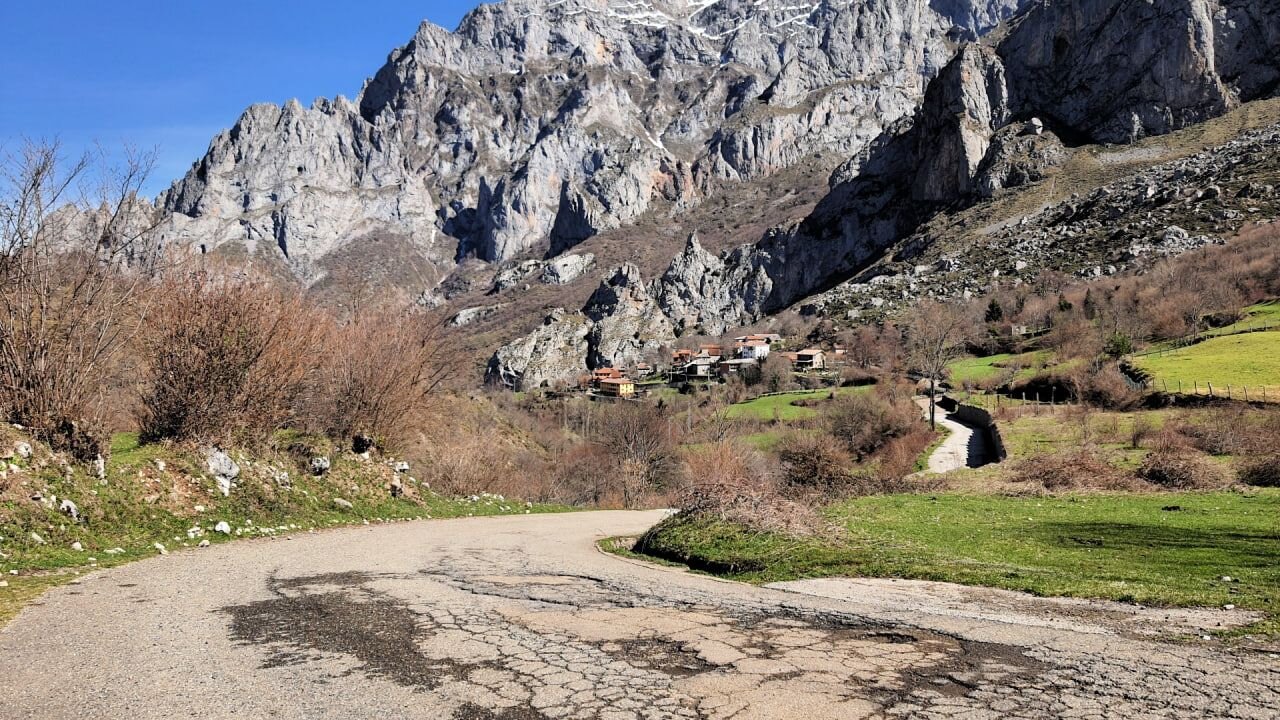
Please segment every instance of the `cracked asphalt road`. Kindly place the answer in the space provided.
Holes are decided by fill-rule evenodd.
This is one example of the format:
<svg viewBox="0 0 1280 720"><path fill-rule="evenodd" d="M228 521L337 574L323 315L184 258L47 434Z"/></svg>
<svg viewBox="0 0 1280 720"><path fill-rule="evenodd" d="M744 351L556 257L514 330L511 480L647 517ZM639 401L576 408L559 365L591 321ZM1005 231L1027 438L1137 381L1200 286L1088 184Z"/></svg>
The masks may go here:
<svg viewBox="0 0 1280 720"><path fill-rule="evenodd" d="M892 593L871 584L824 585L813 595L738 584L624 561L596 551L593 541L604 536L639 534L662 514L609 512L396 524L226 545L158 558L94 574L78 584L54 590L0 632L0 714L7 718L378 718L486 719L793 718L1280 718L1280 661L1267 655L1150 638L1077 611L1069 623L1009 610L1006 603L983 608L981 599L902 586Z"/></svg>

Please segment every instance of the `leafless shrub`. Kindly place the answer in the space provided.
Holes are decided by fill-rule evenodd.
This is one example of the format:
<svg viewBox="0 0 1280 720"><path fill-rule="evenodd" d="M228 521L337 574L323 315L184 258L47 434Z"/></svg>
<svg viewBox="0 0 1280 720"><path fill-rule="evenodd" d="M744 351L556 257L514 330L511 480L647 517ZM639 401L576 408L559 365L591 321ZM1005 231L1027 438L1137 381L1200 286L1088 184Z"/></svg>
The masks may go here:
<svg viewBox="0 0 1280 720"><path fill-rule="evenodd" d="M137 419L144 441L171 439L220 443L259 442L290 421L308 375L313 370L320 337L316 319L305 302L259 285L217 281L200 275L168 281L158 310L165 321L152 324L143 336L139 351L148 369L147 379L141 393Z"/></svg>
<svg viewBox="0 0 1280 720"><path fill-rule="evenodd" d="M1227 484L1227 477L1223 468L1202 454L1189 450L1177 448L1157 449L1149 454L1137 472L1138 476L1146 481L1164 488L1182 490L1219 488Z"/></svg>
<svg viewBox="0 0 1280 720"><path fill-rule="evenodd" d="M1141 414L1136 414L1132 419L1129 436L1129 445L1131 449L1140 449L1146 441L1155 431L1155 427L1151 420L1148 416Z"/></svg>
<svg viewBox="0 0 1280 720"><path fill-rule="evenodd" d="M428 411L430 400L453 369L440 318L423 314L399 312L385 307L366 312L345 325L332 329L320 367L309 384L305 406L308 421L337 441L349 441L356 437L371 437L379 447L386 449L403 443L410 431L405 422L414 414Z"/></svg>
<svg viewBox="0 0 1280 720"><path fill-rule="evenodd" d="M876 393L860 393L835 399L825 414L825 423L828 432L844 444L845 449L860 461L883 447L891 440L904 435L920 425L918 408L904 397L892 398L886 394Z"/></svg>
<svg viewBox="0 0 1280 720"><path fill-rule="evenodd" d="M1112 410L1127 410L1136 407L1141 403L1143 396L1141 392L1130 387L1116 365L1108 363L1100 365L1092 364L1076 368L1067 375L1066 382L1071 387L1073 395L1081 402Z"/></svg>
<svg viewBox="0 0 1280 720"><path fill-rule="evenodd" d="M636 507L647 492L668 490L679 477L680 466L676 452L675 429L657 409L647 404L626 402L602 406L593 428L593 442L606 450L612 461L611 467L600 470L613 473L621 489L624 507Z"/></svg>
<svg viewBox="0 0 1280 720"><path fill-rule="evenodd" d="M744 525L754 530L780 532L792 535L814 535L825 531L828 526L810 505L786 498L780 491L776 476L776 470L762 454L738 443L724 442L697 449L687 455L689 483L680 500L681 511L695 517L709 517Z"/></svg>
<svg viewBox="0 0 1280 720"><path fill-rule="evenodd" d="M814 492L825 495L835 495L849 484L854 460L839 440L827 434L798 431L786 435L779 444L776 453L782 464L782 482L791 488L803 492Z"/></svg>
<svg viewBox="0 0 1280 720"><path fill-rule="evenodd" d="M30 427L36 436L85 460L107 452L101 422L118 360L148 308L144 291L159 257L155 245L147 241L150 218L147 205L137 197L150 169L150 158L131 156L122 172L102 172L96 191L82 191L90 179L88 158L67 165L61 162L57 144L28 145L17 156L5 158L0 169L0 409L10 420Z"/></svg>
<svg viewBox="0 0 1280 720"><path fill-rule="evenodd" d="M1239 466L1238 475L1240 482L1253 487L1280 488L1280 455L1274 454L1270 454L1245 459Z"/></svg>
<svg viewBox="0 0 1280 720"><path fill-rule="evenodd" d="M1085 447L1037 457L1020 462L1015 468L1011 479L1015 482L1039 486L1050 492L1081 490L1133 490L1142 488L1143 484L1120 472L1108 463L1094 449Z"/></svg>

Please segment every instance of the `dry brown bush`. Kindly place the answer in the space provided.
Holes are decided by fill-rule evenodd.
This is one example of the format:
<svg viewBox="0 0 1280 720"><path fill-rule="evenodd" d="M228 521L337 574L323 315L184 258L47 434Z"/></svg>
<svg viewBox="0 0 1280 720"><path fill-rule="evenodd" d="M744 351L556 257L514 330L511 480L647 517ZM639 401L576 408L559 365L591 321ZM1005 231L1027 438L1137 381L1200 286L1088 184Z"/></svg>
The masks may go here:
<svg viewBox="0 0 1280 720"><path fill-rule="evenodd" d="M1181 448L1161 448L1149 454L1136 473L1140 478L1163 488L1183 490L1220 488L1228 484L1227 474L1222 467L1201 453Z"/></svg>
<svg viewBox="0 0 1280 720"><path fill-rule="evenodd" d="M585 505L597 507L622 507L624 503L621 490L611 471L612 462L607 450L597 445L585 444L571 448L557 460L550 484L550 495L555 500L573 505Z"/></svg>
<svg viewBox="0 0 1280 720"><path fill-rule="evenodd" d="M1229 405L1188 416L1173 426L1174 431L1183 437L1183 444L1189 444L1202 451L1214 455L1267 454L1274 450L1276 438L1280 436L1280 410L1270 409L1256 409L1238 405Z"/></svg>
<svg viewBox="0 0 1280 720"><path fill-rule="evenodd" d="M910 489L924 489L918 482L908 482L903 479L916 472L916 462L933 443L936 435L918 422L916 427L906 434L888 442L879 454L876 473L885 489L896 484L900 485L903 491ZM900 490L882 489L881 492L896 492Z"/></svg>
<svg viewBox="0 0 1280 720"><path fill-rule="evenodd" d="M1131 388L1116 365L1108 363L1101 365L1091 364L1074 369L1067 374L1066 382L1071 387L1072 393L1079 401L1110 410L1127 410L1135 408L1142 402L1143 394Z"/></svg>
<svg viewBox="0 0 1280 720"><path fill-rule="evenodd" d="M682 470L676 450L677 442L676 429L658 409L645 403L622 402L617 404L601 406L592 427L592 442L606 450L611 461L609 466L600 468L601 472L610 472L621 490L624 507L637 507L647 495L668 492L678 481Z"/></svg>
<svg viewBox="0 0 1280 720"><path fill-rule="evenodd" d="M431 399L454 368L448 344L444 340L442 318L424 314L403 312L384 307L363 313L345 326L331 328L320 367L309 382L304 405L307 423L338 441L349 442L354 438L371 438L378 447L388 449L402 445L413 432L406 424L414 415L429 411Z"/></svg>
<svg viewBox="0 0 1280 720"><path fill-rule="evenodd" d="M693 516L709 517L741 524L755 530L781 532L794 535L814 535L827 530L827 524L810 505L786 498L780 490L775 467L758 451L736 442L722 442L699 448L688 453L686 459L689 482L679 502L680 510Z"/></svg>
<svg viewBox="0 0 1280 720"><path fill-rule="evenodd" d="M87 158L71 164L61 163L57 144L28 144L15 156L5 156L0 164L0 414L31 429L35 436L85 461L108 451L104 424L123 351L148 309L144 291L159 260L156 244L145 240L150 207L137 198L149 172L151 160L131 155L123 170L101 172L94 192L78 191L91 180Z"/></svg>
<svg viewBox="0 0 1280 720"><path fill-rule="evenodd" d="M793 489L829 495L837 494L849 484L854 461L841 442L828 434L797 431L787 435L779 442L776 453L782 464L782 482Z"/></svg>
<svg viewBox="0 0 1280 720"><path fill-rule="evenodd" d="M844 445L845 449L857 459L862 460L886 445L891 440L905 435L920 426L920 412L917 406L903 395L891 395L879 388L873 393L860 393L836 399L825 413L824 418L827 431Z"/></svg>
<svg viewBox="0 0 1280 720"><path fill-rule="evenodd" d="M1081 490L1123 491L1142 489L1145 485L1113 467L1092 448L1085 447L1037 457L1022 461L1015 466L1012 481L1040 486L1050 492Z"/></svg>
<svg viewBox="0 0 1280 720"><path fill-rule="evenodd" d="M148 325L137 350L147 370L136 416L143 441L188 440L216 443L258 443L289 423L318 354L323 320L305 301L258 284L222 282L198 275L167 281L156 313L163 321Z"/></svg>
<svg viewBox="0 0 1280 720"><path fill-rule="evenodd" d="M1274 454L1268 454L1247 459L1241 462L1238 471L1239 481L1252 487L1280 488L1280 455Z"/></svg>

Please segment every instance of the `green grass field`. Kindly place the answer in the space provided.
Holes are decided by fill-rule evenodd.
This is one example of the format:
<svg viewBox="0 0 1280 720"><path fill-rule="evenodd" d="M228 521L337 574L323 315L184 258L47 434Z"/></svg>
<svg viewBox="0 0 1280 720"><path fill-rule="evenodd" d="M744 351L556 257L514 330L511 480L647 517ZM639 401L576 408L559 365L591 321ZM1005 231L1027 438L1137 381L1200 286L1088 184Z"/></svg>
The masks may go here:
<svg viewBox="0 0 1280 720"><path fill-rule="evenodd" d="M857 499L828 508L829 517L848 531L842 539L800 538L753 532L721 522L673 517L644 538L643 551L745 581L766 582L809 577L835 576L912 578L998 587L1048 596L1092 597L1168 606L1220 606L1228 603L1268 613L1270 619L1252 631L1273 635L1280 631L1280 490L1249 493L1113 494L1026 498L989 495L903 495ZM1238 582L1221 582L1223 575Z"/></svg>
<svg viewBox="0 0 1280 720"><path fill-rule="evenodd" d="M1202 394L1207 392L1207 384L1212 383L1216 394L1226 394L1229 385L1234 396L1242 396L1242 388L1250 388L1250 399L1260 398L1262 388L1267 388L1268 400L1280 401L1280 331L1273 331L1214 338L1191 346L1135 359L1135 365L1154 377L1157 389L1168 387L1170 391L1177 391L1179 383L1183 393L1191 393L1196 386Z"/></svg>
<svg viewBox="0 0 1280 720"><path fill-rule="evenodd" d="M725 412L725 417L732 419L743 419L769 421L776 418L782 421L792 421L816 418L819 414L818 409L798 406L791 404L797 400L820 400L834 393L839 397L870 391L871 386L864 386L810 391L804 391L765 396L731 406Z"/></svg>
<svg viewBox="0 0 1280 720"><path fill-rule="evenodd" d="M1016 366L1021 368L1012 379L1019 380L1032 378L1044 366L1052 360L1051 353L1043 350L1018 354L1000 354L984 357L959 359L948 365L951 383L956 384L968 382L978 383L998 377L1009 368Z"/></svg>

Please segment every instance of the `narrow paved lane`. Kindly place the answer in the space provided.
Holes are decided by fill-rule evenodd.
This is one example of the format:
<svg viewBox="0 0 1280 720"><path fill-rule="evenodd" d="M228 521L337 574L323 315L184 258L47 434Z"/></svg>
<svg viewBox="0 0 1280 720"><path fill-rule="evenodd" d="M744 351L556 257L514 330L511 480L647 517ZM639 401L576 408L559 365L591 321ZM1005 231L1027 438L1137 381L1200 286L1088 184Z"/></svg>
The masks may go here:
<svg viewBox="0 0 1280 720"><path fill-rule="evenodd" d="M1024 615L955 612L955 603L905 602L912 590L819 596L741 585L620 560L594 549L597 537L638 533L662 517L657 513L586 513L400 524L237 544L171 555L92 575L79 584L53 591L0 632L0 715L6 718L388 718L474 719L597 718L1021 718L1276 717L1280 710L1280 661L1266 655L1236 655L1202 643L1161 643L1085 618L1068 624L1026 621Z"/></svg>
<svg viewBox="0 0 1280 720"><path fill-rule="evenodd" d="M942 474L970 467L980 467L988 461L988 450L986 437L983 433L954 419L938 407L936 415L937 424L948 430L948 435L943 442L928 458L928 473ZM929 411L929 403L927 398L920 398L917 402L923 409L927 419Z"/></svg>

